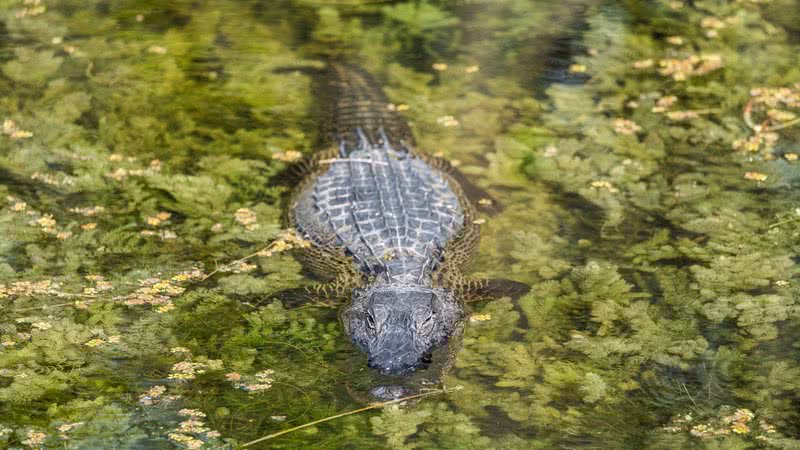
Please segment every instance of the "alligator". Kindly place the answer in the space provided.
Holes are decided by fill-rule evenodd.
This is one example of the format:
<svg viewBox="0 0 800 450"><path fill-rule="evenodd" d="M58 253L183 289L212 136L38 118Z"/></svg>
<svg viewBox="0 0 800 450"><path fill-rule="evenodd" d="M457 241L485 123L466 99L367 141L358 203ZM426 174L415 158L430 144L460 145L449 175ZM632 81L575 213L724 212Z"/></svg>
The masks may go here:
<svg viewBox="0 0 800 450"><path fill-rule="evenodd" d="M409 126L392 106L373 77L355 65L330 62L324 72L321 92L326 119L322 121L329 145L299 164L304 176L291 195L288 222L312 245L301 251L299 258L314 274L331 280L313 287L313 292L330 297L350 297L339 313L346 335L368 356L368 365L384 375L403 376L429 364L433 350L447 341L463 322L467 302L507 295L516 296L528 291L526 285L508 280L479 280L466 278L461 271L476 249L480 237L476 212L477 205L490 203L488 195L472 183L445 159L420 151ZM382 396L396 397L400 391L392 387L382 387Z"/></svg>

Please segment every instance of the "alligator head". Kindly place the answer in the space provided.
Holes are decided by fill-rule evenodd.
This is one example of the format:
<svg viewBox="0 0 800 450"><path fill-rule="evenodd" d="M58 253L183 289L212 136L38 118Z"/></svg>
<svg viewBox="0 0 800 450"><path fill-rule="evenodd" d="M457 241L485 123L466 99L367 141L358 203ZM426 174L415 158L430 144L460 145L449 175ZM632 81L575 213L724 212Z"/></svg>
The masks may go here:
<svg viewBox="0 0 800 450"><path fill-rule="evenodd" d="M342 311L342 321L346 332L357 346L368 354L368 364L385 375L404 375L429 362L432 350L447 340L463 316L463 307L450 290L422 286L396 285L382 285L354 291L352 301Z"/></svg>

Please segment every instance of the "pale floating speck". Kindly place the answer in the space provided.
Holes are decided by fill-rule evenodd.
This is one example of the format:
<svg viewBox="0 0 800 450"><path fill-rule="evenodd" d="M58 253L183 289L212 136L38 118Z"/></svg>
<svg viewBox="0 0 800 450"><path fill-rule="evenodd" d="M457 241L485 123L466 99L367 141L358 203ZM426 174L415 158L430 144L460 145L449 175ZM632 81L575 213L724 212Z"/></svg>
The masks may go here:
<svg viewBox="0 0 800 450"><path fill-rule="evenodd" d="M163 230L159 233L159 237L163 240L172 240L178 238L177 234L173 231L169 230Z"/></svg>
<svg viewBox="0 0 800 450"><path fill-rule="evenodd" d="M739 422L738 422L731 425L731 429L734 433L739 434L743 434L747 433L751 430L750 429L746 424Z"/></svg>
<svg viewBox="0 0 800 450"><path fill-rule="evenodd" d="M47 11L46 5L42 4L41 0L25 0L24 3L27 7L17 12L15 15L16 18L21 18L37 16Z"/></svg>
<svg viewBox="0 0 800 450"><path fill-rule="evenodd" d="M202 418L206 417L206 414L198 410L194 409L185 408L178 411L178 415L198 418Z"/></svg>
<svg viewBox="0 0 800 450"><path fill-rule="evenodd" d="M679 36L669 36L668 38L667 36L667 41L669 44L678 46L683 45L684 41L683 37Z"/></svg>
<svg viewBox="0 0 800 450"><path fill-rule="evenodd" d="M667 112L666 116L672 120L678 121L682 121L691 119L699 117L699 113L696 111L687 110L685 111L673 111Z"/></svg>
<svg viewBox="0 0 800 450"><path fill-rule="evenodd" d="M90 347L97 347L105 343L106 342L102 339L97 338L99 339L93 339L85 343L84 345Z"/></svg>
<svg viewBox="0 0 800 450"><path fill-rule="evenodd" d="M786 160L792 162L797 161L799 156L797 153L786 153L783 155Z"/></svg>
<svg viewBox="0 0 800 450"><path fill-rule="evenodd" d="M236 222L248 229L254 229L257 224L257 217L255 212L247 208L239 208L234 214L234 218Z"/></svg>
<svg viewBox="0 0 800 450"><path fill-rule="evenodd" d="M241 374L236 372L233 372L225 374L225 378L229 381L239 381L241 378Z"/></svg>
<svg viewBox="0 0 800 450"><path fill-rule="evenodd" d="M659 61L659 74L670 77L676 81L683 81L692 76L704 75L723 67L723 62L720 54L704 54L700 55L692 55L683 59L663 59Z"/></svg>
<svg viewBox="0 0 800 450"><path fill-rule="evenodd" d="M632 135L642 130L640 126L634 122L630 120L621 118L618 118L613 120L612 124L615 132L626 135Z"/></svg>
<svg viewBox="0 0 800 450"><path fill-rule="evenodd" d="M201 448L204 444L204 441L186 434L180 433L169 433L168 436L170 440L187 448L192 450Z"/></svg>
<svg viewBox="0 0 800 450"><path fill-rule="evenodd" d="M151 388L139 397L139 403L145 405L151 405L156 402L159 397L166 391L166 386L158 385Z"/></svg>
<svg viewBox="0 0 800 450"><path fill-rule="evenodd" d="M13 139L25 139L29 138L33 136L33 133L29 131L21 130L16 130L9 136Z"/></svg>
<svg viewBox="0 0 800 450"><path fill-rule="evenodd" d="M52 326L51 324L47 322L39 321L41 322L36 322L31 324L32 327L38 330L44 331L49 329L53 327Z"/></svg>
<svg viewBox="0 0 800 450"><path fill-rule="evenodd" d="M21 139L25 139L29 138L33 136L32 132L20 129L14 121L9 119L5 119L3 123L2 128L2 132L7 135L12 139L16 140Z"/></svg>
<svg viewBox="0 0 800 450"><path fill-rule="evenodd" d="M278 152L272 154L272 158L278 160L286 162L293 162L298 160L302 158L302 153L298 151L294 150L288 150L284 151Z"/></svg>
<svg viewBox="0 0 800 450"><path fill-rule="evenodd" d="M465 73L470 74L478 72L480 69L481 68L477 65L471 65L469 66L468 66L464 69Z"/></svg>
<svg viewBox="0 0 800 450"><path fill-rule="evenodd" d="M754 181L761 182L765 181L768 177L766 174L759 172L747 172L744 174L744 178L748 180Z"/></svg>
<svg viewBox="0 0 800 450"><path fill-rule="evenodd" d="M438 124L445 127L455 127L460 125L460 123L454 116L450 115L444 115L446 116L441 116L436 119Z"/></svg>
<svg viewBox="0 0 800 450"><path fill-rule="evenodd" d="M40 448L42 444L43 444L47 437L45 433L32 430L27 432L27 439L23 440L22 443L27 446L33 448Z"/></svg>
<svg viewBox="0 0 800 450"><path fill-rule="evenodd" d="M445 63L434 63L433 65L432 63L432 68L437 71L444 71L448 69L448 65Z"/></svg>
<svg viewBox="0 0 800 450"><path fill-rule="evenodd" d="M483 322L491 320L492 317L491 314L472 314L469 319L471 323L479 322Z"/></svg>
<svg viewBox="0 0 800 450"><path fill-rule="evenodd" d="M700 23L701 27L709 29L721 29L725 27L726 23L718 18L713 16L711 17L707 17L702 19Z"/></svg>
<svg viewBox="0 0 800 450"><path fill-rule="evenodd" d="M57 428L60 433L60 437L63 439L69 439L69 437L64 434L75 428L84 424L84 422L76 422L72 423L69 423L63 424L58 427Z"/></svg>
<svg viewBox="0 0 800 450"><path fill-rule="evenodd" d="M232 272L237 274L242 273L250 272L256 269L257 267L256 265L248 263L245 261L238 261L224 266L219 269L220 272Z"/></svg>
<svg viewBox="0 0 800 450"><path fill-rule="evenodd" d="M568 69L570 73L584 73L587 71L587 67L585 65L581 64L571 64Z"/></svg>
<svg viewBox="0 0 800 450"><path fill-rule="evenodd" d="M255 376L257 379L264 380L272 380L274 375L275 371L271 369L266 369L266 370L256 373Z"/></svg>
<svg viewBox="0 0 800 450"><path fill-rule="evenodd" d="M170 302L156 308L157 313L165 313L170 311L174 309L175 307L173 303Z"/></svg>
<svg viewBox="0 0 800 450"><path fill-rule="evenodd" d="M797 117L795 113L788 111L776 109L771 109L767 111L767 116L776 121L781 122L791 121Z"/></svg>
<svg viewBox="0 0 800 450"><path fill-rule="evenodd" d="M653 109L653 112L662 112L671 107L677 102L678 98L673 95L669 95L658 98L656 105Z"/></svg>
<svg viewBox="0 0 800 450"><path fill-rule="evenodd" d="M603 189L608 190L608 191L613 193L618 192L618 189L613 186L609 181L603 180L595 180L597 181L593 181L589 184L594 188L599 189Z"/></svg>
<svg viewBox="0 0 800 450"><path fill-rule="evenodd" d="M165 47L161 46L153 45L148 48L149 53L162 55L167 53L167 49Z"/></svg>
<svg viewBox="0 0 800 450"><path fill-rule="evenodd" d="M481 198L477 203L483 206L490 206L494 203L493 202L491 199L487 198Z"/></svg>
<svg viewBox="0 0 800 450"><path fill-rule="evenodd" d="M552 145L548 146L544 148L543 156L549 158L555 157L558 153L558 148Z"/></svg>
<svg viewBox="0 0 800 450"><path fill-rule="evenodd" d="M480 218L473 220L473 224L481 225L486 223L487 222L486 219L482 218Z"/></svg>

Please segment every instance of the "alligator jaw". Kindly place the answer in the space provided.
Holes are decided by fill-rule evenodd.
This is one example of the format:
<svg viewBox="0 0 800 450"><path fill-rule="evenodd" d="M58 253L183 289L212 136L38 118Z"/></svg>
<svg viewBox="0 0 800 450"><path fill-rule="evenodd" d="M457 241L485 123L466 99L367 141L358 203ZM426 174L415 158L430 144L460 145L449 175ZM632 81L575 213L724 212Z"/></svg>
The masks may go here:
<svg viewBox="0 0 800 450"><path fill-rule="evenodd" d="M377 369L382 375L406 375L430 362L430 354L433 349L446 341L448 336L452 333L464 313L461 305L448 290L415 285L389 285L385 284L354 292L352 303L342 310L342 319L346 331L356 345L368 355L370 367Z"/></svg>

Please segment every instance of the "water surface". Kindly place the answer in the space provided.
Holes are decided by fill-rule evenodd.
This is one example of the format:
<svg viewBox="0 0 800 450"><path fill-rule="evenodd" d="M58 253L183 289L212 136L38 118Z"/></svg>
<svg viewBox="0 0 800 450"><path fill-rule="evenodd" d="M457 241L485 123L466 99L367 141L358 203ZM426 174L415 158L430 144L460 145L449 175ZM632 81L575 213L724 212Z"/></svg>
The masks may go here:
<svg viewBox="0 0 800 450"><path fill-rule="evenodd" d="M481 250L468 272L477 277L508 277L533 286L527 297L475 304L443 394L344 417L262 442L255 448L686 449L800 448L800 301L797 277L800 245L800 37L800 4L796 0L680 1L387 1L321 0L176 2L5 0L0 5L0 195L0 446L17 448L232 448L269 434L363 406L357 391L374 377L340 330L335 304L276 300L280 293L313 283L290 254L299 243L282 225L286 166L319 143L313 74L325 57L352 58L377 76L395 107L409 120L423 150L445 156L504 205L501 214L483 215Z"/></svg>

